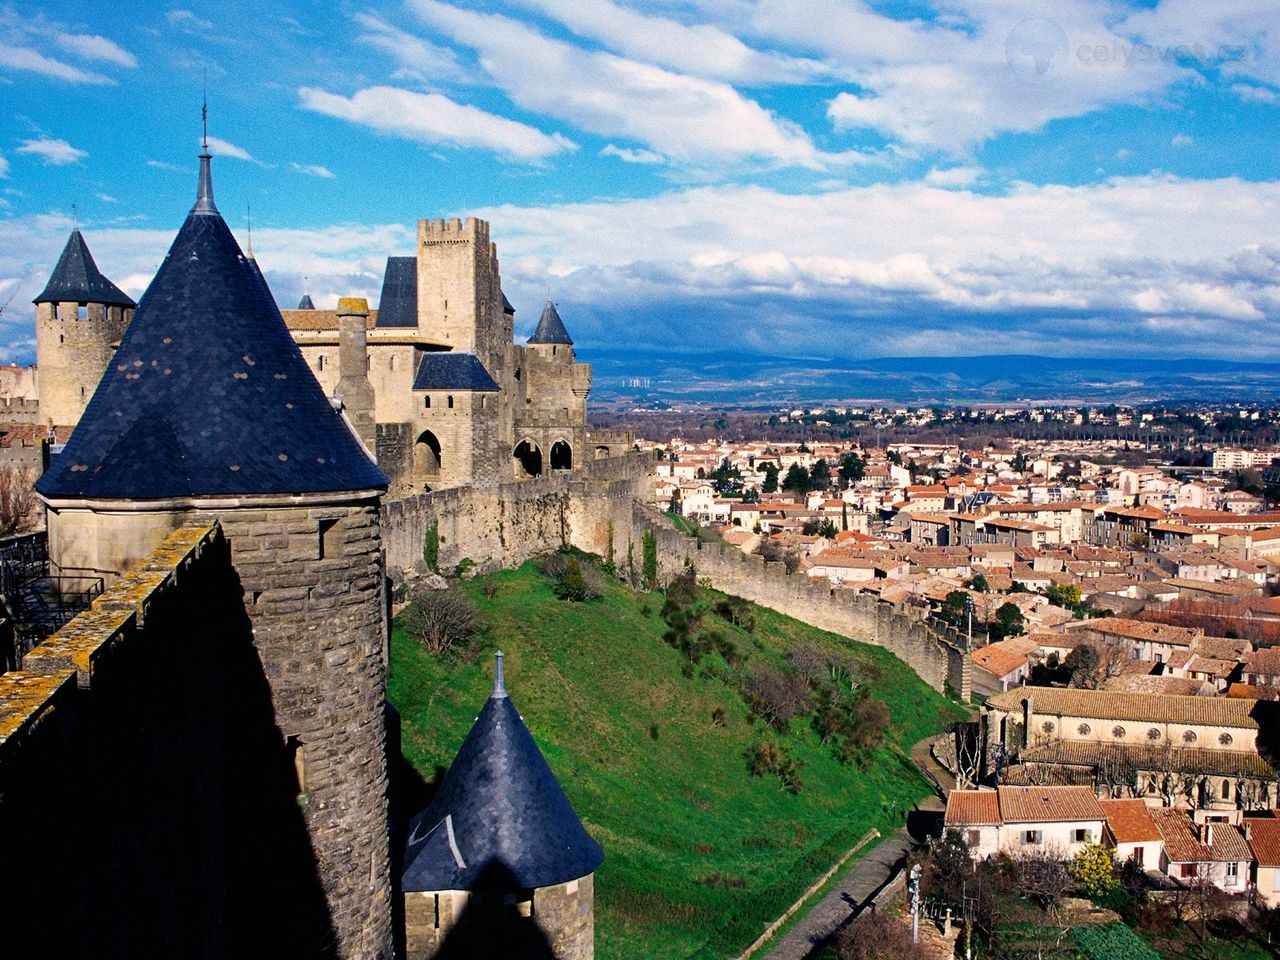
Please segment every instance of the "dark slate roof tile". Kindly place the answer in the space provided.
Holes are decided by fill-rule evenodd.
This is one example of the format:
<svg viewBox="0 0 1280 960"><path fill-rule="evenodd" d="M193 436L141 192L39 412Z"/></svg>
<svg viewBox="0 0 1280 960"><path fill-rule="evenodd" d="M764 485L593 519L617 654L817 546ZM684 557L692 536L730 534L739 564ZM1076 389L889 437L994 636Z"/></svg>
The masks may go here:
<svg viewBox="0 0 1280 960"><path fill-rule="evenodd" d="M413 385L413 390L443 390L495 392L500 388L474 354L463 352L429 352L422 355Z"/></svg>
<svg viewBox="0 0 1280 960"><path fill-rule="evenodd" d="M377 327L417 327L417 265L415 257L388 257L379 304Z"/></svg>
<svg viewBox="0 0 1280 960"><path fill-rule="evenodd" d="M514 315L516 311L515 308L504 293L502 293L503 310L506 315Z"/></svg>
<svg viewBox="0 0 1280 960"><path fill-rule="evenodd" d="M535 333L529 338L528 343L533 344L545 344L572 345L573 343L552 301L548 299Z"/></svg>
<svg viewBox="0 0 1280 960"><path fill-rule="evenodd" d="M100 272L78 228L73 230L46 286L39 296L34 299L33 303L62 302L98 303L126 307L134 307L136 303Z"/></svg>
<svg viewBox="0 0 1280 960"><path fill-rule="evenodd" d="M69 441L35 486L45 497L147 500L186 496L337 492L385 488L388 482L329 403L289 333L259 270L243 253L213 204L207 157L202 157L201 195L143 297L115 355Z"/></svg>
<svg viewBox="0 0 1280 960"><path fill-rule="evenodd" d="M314 310L316 309L313 301L308 292L304 294L297 307L298 310Z"/></svg>
<svg viewBox="0 0 1280 960"><path fill-rule="evenodd" d="M525 889L555 885L592 874L604 859L603 851L584 829L503 686L500 653L494 689L429 806L411 821L401 888L406 891L473 890L483 887L488 878L499 876L514 889Z"/></svg>

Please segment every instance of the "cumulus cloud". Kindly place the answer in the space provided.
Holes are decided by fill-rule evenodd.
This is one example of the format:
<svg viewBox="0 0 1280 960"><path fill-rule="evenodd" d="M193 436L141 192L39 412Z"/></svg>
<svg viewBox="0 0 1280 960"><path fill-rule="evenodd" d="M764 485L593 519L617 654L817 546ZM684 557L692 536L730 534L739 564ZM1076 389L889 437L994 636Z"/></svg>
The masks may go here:
<svg viewBox="0 0 1280 960"><path fill-rule="evenodd" d="M16 153L39 157L46 166L64 166L76 163L88 156L87 152L73 146L64 140L46 137L26 140L16 149Z"/></svg>
<svg viewBox="0 0 1280 960"><path fill-rule="evenodd" d="M537 161L577 147L557 132L549 135L533 127L457 102L437 93L421 93L393 87L378 86L359 90L349 98L317 88L302 87L298 92L303 108L425 144L488 149L514 160Z"/></svg>
<svg viewBox="0 0 1280 960"><path fill-rule="evenodd" d="M1194 140L1191 136L1180 133L1173 136L1170 141L1171 145L1177 148L1181 148L1190 146L1194 144Z"/></svg>
<svg viewBox="0 0 1280 960"><path fill-rule="evenodd" d="M1242 100L1248 102L1270 104L1277 102L1280 97L1275 90L1251 84L1238 83L1232 85L1230 89Z"/></svg>
<svg viewBox="0 0 1280 960"><path fill-rule="evenodd" d="M686 24L671 18L644 14L609 0L517 0L522 6L558 21L578 36L594 40L625 56L680 72L750 86L778 83L810 83L831 79L832 73L828 66L820 61L753 49L729 32L711 24Z"/></svg>
<svg viewBox="0 0 1280 960"><path fill-rule="evenodd" d="M694 163L754 160L818 168L833 162L850 162L855 156L823 154L797 125L774 115L724 82L676 73L658 66L604 52L587 50L546 36L520 22L503 16L473 12L430 0L409 0L408 6L424 23L477 52L480 66L515 104L551 116L598 135L632 139L665 156Z"/></svg>
<svg viewBox="0 0 1280 960"><path fill-rule="evenodd" d="M83 66L84 60L119 68L132 69L138 66L135 56L113 41L100 35L74 32L38 13L31 15L24 14L11 7L1 7L0 12L0 68L25 71L53 79L80 84L113 84L115 80L102 72ZM69 63L52 55L50 51L55 47L77 59L78 63Z"/></svg>

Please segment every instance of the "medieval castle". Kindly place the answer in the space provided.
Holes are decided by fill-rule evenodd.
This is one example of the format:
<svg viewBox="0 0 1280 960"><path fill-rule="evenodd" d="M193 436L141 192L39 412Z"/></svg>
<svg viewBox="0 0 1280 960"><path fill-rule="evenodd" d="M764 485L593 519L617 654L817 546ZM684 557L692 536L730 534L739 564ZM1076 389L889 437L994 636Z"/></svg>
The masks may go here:
<svg viewBox="0 0 1280 960"><path fill-rule="evenodd" d="M559 481L574 476L576 460L610 457L609 440L591 448L584 420L591 369L575 362L571 340L551 302L528 346L513 345L513 311L501 292L496 255L483 221L420 223L418 257L389 259L380 311L346 298L336 311L280 311L252 255L243 253L214 204L210 155L201 153L197 200L138 305L102 275L76 229L36 303L41 417L65 442L35 486L46 510L48 555L61 588L77 580L106 586L91 607L23 655L20 669L0 674L0 819L11 839L0 895L12 955L357 958L498 957L590 960L594 953L592 875L604 854L582 828L506 692L498 655L494 692L430 806L405 823L393 823L389 767L399 754L385 698L389 607L382 502L388 493ZM82 809L103 822L64 829Z"/></svg>

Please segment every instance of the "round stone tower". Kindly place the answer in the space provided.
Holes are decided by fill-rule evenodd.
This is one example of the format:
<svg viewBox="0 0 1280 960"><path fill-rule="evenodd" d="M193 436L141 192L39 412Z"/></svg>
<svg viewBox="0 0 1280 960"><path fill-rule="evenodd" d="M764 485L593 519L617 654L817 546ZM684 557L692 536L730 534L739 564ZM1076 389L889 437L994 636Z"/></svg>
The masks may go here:
<svg viewBox="0 0 1280 960"><path fill-rule="evenodd" d="M79 229L74 229L43 292L35 298L40 419L49 426L60 428L58 439L64 441L80 418L133 315L136 303L100 272Z"/></svg>
<svg viewBox="0 0 1280 960"><path fill-rule="evenodd" d="M215 843L227 892L223 917L230 956L390 958L393 950L384 719L386 638L379 506L387 481L322 392L287 329L256 264L245 257L213 203L208 150L201 155L198 197L69 441L36 486L48 509L50 555L64 568L90 569L111 582L180 525L219 522L229 542L238 590L234 622L244 624L235 641L253 645L248 662L225 693L226 715L239 716L251 701L264 721L255 728L254 753L210 750L210 788L221 790L230 825ZM174 650L175 684L181 676L180 652Z"/></svg>
<svg viewBox="0 0 1280 960"><path fill-rule="evenodd" d="M405 852L402 884L406 930L406 960L445 958L530 960L594 960L593 875L605 855L579 821L505 689L501 651L496 656L494 688L429 807L412 819Z"/></svg>

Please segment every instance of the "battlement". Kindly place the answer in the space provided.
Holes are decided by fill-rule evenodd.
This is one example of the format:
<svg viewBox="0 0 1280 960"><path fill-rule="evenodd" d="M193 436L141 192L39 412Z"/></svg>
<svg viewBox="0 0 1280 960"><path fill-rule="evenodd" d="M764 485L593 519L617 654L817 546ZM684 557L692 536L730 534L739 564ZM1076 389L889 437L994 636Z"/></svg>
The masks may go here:
<svg viewBox="0 0 1280 960"><path fill-rule="evenodd" d="M419 244L436 245L450 243L470 243L482 244L487 247L489 243L489 225L487 221L469 217L464 221L457 218L449 219L424 219L418 221Z"/></svg>

